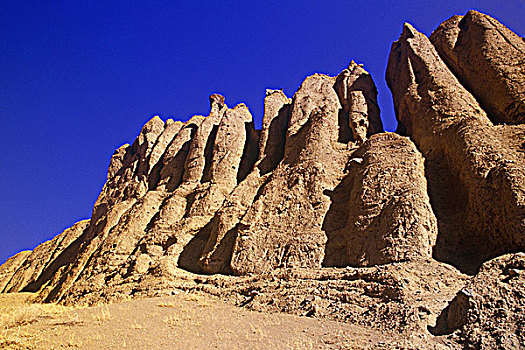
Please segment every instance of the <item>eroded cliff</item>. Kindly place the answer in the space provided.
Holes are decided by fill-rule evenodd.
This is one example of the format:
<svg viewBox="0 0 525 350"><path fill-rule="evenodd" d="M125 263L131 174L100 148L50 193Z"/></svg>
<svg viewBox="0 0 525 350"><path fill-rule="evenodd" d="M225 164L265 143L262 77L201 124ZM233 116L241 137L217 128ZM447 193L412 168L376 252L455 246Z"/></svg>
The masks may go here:
<svg viewBox="0 0 525 350"><path fill-rule="evenodd" d="M523 300L525 294L523 253L525 246L525 95L525 42L493 18L471 10L464 16L455 16L439 26L429 38L407 23L398 41L393 44L385 77L392 92L398 125L398 133L383 133L373 77L354 61L336 77L319 74L308 76L291 99L280 90L267 90L262 129L257 131L247 105L227 106L223 95L211 94L209 116L195 116L185 123L153 117L144 127L135 141L116 150L110 162L107 180L95 204L90 221L80 222L30 253L21 252L0 267L1 292L35 291L39 302L94 303L169 293L176 288L220 295L241 306L264 311L277 311L332 318L405 334L408 346L424 343L432 347L481 346L519 347L525 342Z"/></svg>

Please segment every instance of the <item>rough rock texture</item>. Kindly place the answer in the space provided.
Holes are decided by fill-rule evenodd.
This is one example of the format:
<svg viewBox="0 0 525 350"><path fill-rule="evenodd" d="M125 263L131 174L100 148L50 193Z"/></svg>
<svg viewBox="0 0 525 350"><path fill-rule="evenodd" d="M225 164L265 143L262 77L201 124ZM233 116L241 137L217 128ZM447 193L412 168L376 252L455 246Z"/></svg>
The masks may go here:
<svg viewBox="0 0 525 350"><path fill-rule="evenodd" d="M267 90L262 131L255 130L252 116L244 104L229 109L219 94L210 95L210 115L197 116L185 123L169 120L165 123L155 116L146 124L132 145L124 145L116 151L110 162L107 181L94 207L92 219L61 263L51 268L44 267L42 277L28 282L21 280L9 287L9 291L29 289L40 292L38 300L51 301L75 298L127 284L139 285L146 274L168 278L173 267L198 272L236 274L260 273L283 267L299 267L318 268L345 261L349 264L368 266L378 263L428 258L435 234L433 224L425 222L433 215L424 211L429 208L422 166L413 160L402 168L414 173L414 186L424 195L399 199L399 187L385 187L378 201L389 201L388 205L374 209L374 215L382 217L380 227L398 227L391 236L364 232L372 237L366 247L335 250L326 244L334 205L330 194L348 175L350 161L361 143L367 149L365 140L382 129L376 99L377 91L370 76L363 68L352 61L349 67L336 77L317 74L307 78L291 100L278 90ZM416 150L407 139L388 136L372 141L374 152L386 154L399 147ZM399 214L405 211L416 215L421 205L422 225L399 221ZM407 243L414 245L412 252L402 252L392 243L393 235L403 236ZM339 198L337 205L346 205L349 211L344 217L355 223L361 213L345 203L354 199ZM383 173L382 162L376 162L375 171ZM356 259L355 255L364 256L376 254L376 258ZM385 172L392 166L385 163ZM343 237L349 243L353 238ZM370 246L378 247L372 253Z"/></svg>
<svg viewBox="0 0 525 350"><path fill-rule="evenodd" d="M241 221L238 228L230 265L234 274L244 274L254 272L263 272L274 267L321 267L327 237L322 230L322 222L329 205L329 198L323 194L324 190L334 188L343 172L348 153L346 143L338 143L338 114L340 106L337 94L333 88L334 78L321 75L314 75L305 80L293 98L288 130L285 141L283 161L276 168Z"/></svg>
<svg viewBox="0 0 525 350"><path fill-rule="evenodd" d="M88 224L88 220L84 220L78 222L63 232L52 239L39 245L29 254L26 252L21 252L9 260L2 266L2 270L7 269L11 270L11 275L5 274L0 282L2 292L9 292L24 291L35 292L40 289L40 281L49 279L60 267L67 263L69 254L71 254L71 246L78 244L77 239L84 231Z"/></svg>
<svg viewBox="0 0 525 350"><path fill-rule="evenodd" d="M4 264L0 266L0 292L4 292L6 286L9 282L16 271L22 266L26 259L31 253L31 251L21 251L7 260Z"/></svg>
<svg viewBox="0 0 525 350"><path fill-rule="evenodd" d="M525 126L494 126L473 96L460 83L441 59L428 38L406 23L399 41L393 44L388 65L386 78L393 95L396 114L399 121L399 131L411 137L425 157L431 201L438 220L439 232L437 245L435 251L437 257L472 272L484 260L503 253L525 249L525 161L522 141L525 134Z"/></svg>
<svg viewBox="0 0 525 350"><path fill-rule="evenodd" d="M243 103L230 109L221 94L210 95L210 115L194 117L184 123L154 117L145 125L134 143L117 148L109 164L108 176L89 221L80 222L30 253L23 251L0 266L0 291L36 291L36 301L91 304L174 293L174 289L215 294L237 305L261 311L293 313L311 317L323 317L364 325L406 340L399 348L522 348L525 341L524 284L525 250L525 207L524 42L496 20L473 11L444 22L429 39L407 23L399 40L392 45L386 74L399 124L397 133L383 133L375 85L363 67L353 62L336 77L318 74L307 77L291 100L280 90L267 90L262 128L256 131L251 113Z"/></svg>
<svg viewBox="0 0 525 350"><path fill-rule="evenodd" d="M349 164L350 171L347 176L330 195L333 203L324 223L328 239L324 264L330 266L369 266L394 262L430 258L437 233L437 223L426 192L426 183L423 159L413 143L408 139L392 133L375 134L352 155Z"/></svg>
<svg viewBox="0 0 525 350"><path fill-rule="evenodd" d="M239 224L248 209L252 204L260 189L268 180L269 172L273 171L282 158L291 104L291 100L285 96L282 91L274 90L267 90L265 100L265 109L259 143L258 159L252 172L237 186L218 211L210 224L202 230L202 236L207 239L198 263L202 269L209 273L232 273L230 263L233 251L233 246L236 240Z"/></svg>
<svg viewBox="0 0 525 350"><path fill-rule="evenodd" d="M445 309L440 313L435 326L429 328L433 334L452 334L450 337L470 349L522 349L525 345L525 253L518 253L501 256L483 264L477 275L468 281L464 288L460 290Z"/></svg>
<svg viewBox="0 0 525 350"><path fill-rule="evenodd" d="M493 18L472 10L464 16L455 16L440 25L432 34L430 38L440 56L463 85L472 93L494 123L519 124L525 124L525 41Z"/></svg>

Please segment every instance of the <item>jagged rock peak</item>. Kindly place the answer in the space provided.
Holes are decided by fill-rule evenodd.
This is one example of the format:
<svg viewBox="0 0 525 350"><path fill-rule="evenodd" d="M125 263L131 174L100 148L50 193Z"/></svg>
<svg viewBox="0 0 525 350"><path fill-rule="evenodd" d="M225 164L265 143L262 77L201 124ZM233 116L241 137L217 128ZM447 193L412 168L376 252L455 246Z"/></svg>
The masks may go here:
<svg viewBox="0 0 525 350"><path fill-rule="evenodd" d="M215 94L210 95L209 98L210 103L210 107L212 111L216 110L217 112L224 108L225 106L225 97L219 94L213 93Z"/></svg>
<svg viewBox="0 0 525 350"><path fill-rule="evenodd" d="M521 38L495 19L487 15L472 10L463 16L453 16L438 27L431 35L430 39L443 60L466 88L472 93L494 123L519 124L525 123L525 84L524 71L525 61L525 43Z"/></svg>
<svg viewBox="0 0 525 350"><path fill-rule="evenodd" d="M479 65L462 62L462 69L477 71L469 77L470 84L468 90L445 63L430 40L410 25L405 23L402 35L392 46L388 64L386 78L394 99L395 112L399 122L399 131L411 137L426 158L426 166L429 179L429 192L440 230L435 251L436 257L471 271L486 259L505 253L525 249L525 237L523 229L525 225L525 162L519 140L525 135L524 125L510 126L494 126L478 101L486 100L481 94L493 89L487 85L494 73L490 67L501 67L498 62L508 62L497 56L488 58L484 68L478 70ZM453 49L466 57L479 56L478 52L484 43L465 43L457 41ZM519 82L525 75L522 64L518 70L512 67L515 76L508 80L503 73L498 77L501 87L515 80ZM434 33L439 33L452 23L448 22ZM470 18L479 17L476 12L471 12ZM453 17L451 21L457 21L459 17ZM485 22L488 17L480 16Z"/></svg>

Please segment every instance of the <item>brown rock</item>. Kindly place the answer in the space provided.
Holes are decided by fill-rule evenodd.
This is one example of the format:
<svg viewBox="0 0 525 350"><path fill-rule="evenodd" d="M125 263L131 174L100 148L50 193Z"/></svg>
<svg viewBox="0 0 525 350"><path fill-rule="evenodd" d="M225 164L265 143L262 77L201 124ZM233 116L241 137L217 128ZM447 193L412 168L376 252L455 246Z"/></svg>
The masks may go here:
<svg viewBox="0 0 525 350"><path fill-rule="evenodd" d="M437 323L444 323L438 334L452 334L452 338L467 347L474 348L490 348L521 349L525 343L525 335L523 331L523 298L525 294L525 276L521 275L511 279L506 272L511 269L525 270L525 253L504 255L484 263L477 274L470 279L438 317Z"/></svg>
<svg viewBox="0 0 525 350"><path fill-rule="evenodd" d="M45 242L36 247L25 259L18 269L14 270L10 279L6 281L2 290L5 292L18 292L23 291L36 292L56 273L60 266L67 264L71 259L71 245L82 235L88 224L89 220L84 220L78 222L51 240ZM16 257L24 256L26 254L20 253ZM15 262L10 261L6 268Z"/></svg>
<svg viewBox="0 0 525 350"><path fill-rule="evenodd" d="M231 273L230 263L234 245L238 232L240 221L254 201L259 190L267 181L269 176L268 172L272 171L282 159L291 101L280 90L266 90L265 108L259 145L258 160L252 172L233 190L208 226L203 229L203 236L208 237L207 241L203 249L199 263L203 270L209 273Z"/></svg>
<svg viewBox="0 0 525 350"><path fill-rule="evenodd" d="M428 39L407 23L398 41L393 44L388 65L386 78L394 98L394 103L400 131L410 136L426 158L426 172L429 178L429 192L440 230L435 251L437 257L456 264L466 269L473 268L482 261L501 253L523 249L525 245L523 231L525 216L525 189L524 159L517 143L525 129L520 126L494 127L475 99L459 82L443 62Z"/></svg>
<svg viewBox="0 0 525 350"><path fill-rule="evenodd" d="M0 292L4 292L6 286L10 281L17 270L22 267L27 258L31 253L31 251L22 251L6 260L0 267Z"/></svg>
<svg viewBox="0 0 525 350"><path fill-rule="evenodd" d="M148 189L155 189L160 179L160 173L164 165L162 158L169 144L171 144L183 126L183 123L170 119L166 121L165 128L158 138L147 160L148 184Z"/></svg>
<svg viewBox="0 0 525 350"><path fill-rule="evenodd" d="M524 343L523 312L525 265L522 253L502 256L481 264L496 255L525 249L525 166L521 101L523 75L519 44L512 33L490 17L471 11L464 17L452 17L431 36L441 56L426 37L407 24L390 54L387 75L401 132L411 138L382 132L375 86L370 75L354 61L337 77L316 74L307 78L290 101L281 90L267 90L262 130L256 130L249 109L242 104L230 109L220 94L210 95L210 116L196 116L184 123L151 119L133 143L117 149L110 161L107 181L94 207L90 221L81 222L29 253L22 252L0 267L0 291L37 291L36 301L84 302L95 303L170 294L176 290L210 293L238 305L260 311L285 312L356 323L389 334L400 333L398 347L415 348L427 347L518 348ZM475 275L470 278L446 263L451 263ZM480 82L485 80L495 89L493 97ZM429 332L450 337L430 337ZM216 274L203 277L194 273Z"/></svg>
<svg viewBox="0 0 525 350"><path fill-rule="evenodd" d="M352 135L352 139L361 143L369 136L383 131L379 108L377 102L377 90L373 81L369 73L363 69L363 65L351 61L349 67L341 72L336 78L334 87L339 97L343 109L344 119L349 118L349 124ZM349 132L343 129L341 132L345 134ZM348 137L351 135L339 135L342 137Z"/></svg>
<svg viewBox="0 0 525 350"><path fill-rule="evenodd" d="M348 155L346 144L338 142L340 127L339 112L341 108L338 97L334 88L335 78L317 74L306 79L294 96L284 151L284 158L273 172L265 185L261 188L257 197L238 225L230 266L233 274L242 274L267 271L279 267L320 267L324 256L324 248L326 237L322 229L322 222L329 205L329 199L322 191L333 189L342 176Z"/></svg>
<svg viewBox="0 0 525 350"><path fill-rule="evenodd" d="M492 17L471 10L464 16L455 16L442 24L430 36L431 41L442 58L463 85L472 93L494 123L519 124L525 124L525 43L521 38Z"/></svg>
<svg viewBox="0 0 525 350"><path fill-rule="evenodd" d="M186 123L177 134L168 146L163 156L163 165L160 171L160 178L159 187L168 191L172 191L179 187L179 186L183 180L183 176L185 172L185 163L188 162L187 158L190 151L190 146L195 135L206 118L202 116L194 116L191 120ZM207 130L206 126L202 126ZM188 159L192 160L192 156Z"/></svg>
<svg viewBox="0 0 525 350"><path fill-rule="evenodd" d="M366 99L362 91L351 91L349 95L350 99L349 115L349 119L354 141L355 139L359 145L365 142L367 138L367 133L369 125L368 120L368 115L367 110Z"/></svg>
<svg viewBox="0 0 525 350"><path fill-rule="evenodd" d="M209 96L210 104L210 108L213 114L214 113L219 112L225 105L225 97L219 94L213 94Z"/></svg>
<svg viewBox="0 0 525 350"><path fill-rule="evenodd" d="M431 258L432 248L435 243L437 232L437 222L428 199L423 158L412 142L408 139L392 133L375 134L351 156L349 174L331 194L332 204L323 225L328 237L324 266L370 266L387 263Z"/></svg>

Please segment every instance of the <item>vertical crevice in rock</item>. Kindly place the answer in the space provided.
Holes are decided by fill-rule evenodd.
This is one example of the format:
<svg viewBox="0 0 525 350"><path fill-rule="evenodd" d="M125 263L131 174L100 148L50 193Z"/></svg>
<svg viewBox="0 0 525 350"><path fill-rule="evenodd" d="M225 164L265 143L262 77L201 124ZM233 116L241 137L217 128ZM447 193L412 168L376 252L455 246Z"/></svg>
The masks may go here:
<svg viewBox="0 0 525 350"><path fill-rule="evenodd" d="M202 177L201 181L202 183L209 182L211 178L211 169L213 150L213 145L215 144L217 132L219 126L218 125L214 125L206 144L204 151L204 155L205 163Z"/></svg>
<svg viewBox="0 0 525 350"><path fill-rule="evenodd" d="M259 168L261 175L267 174L275 169L284 156L284 152L287 130L291 109L291 100L280 90L273 90L267 89L265 98L263 122L259 143L259 159L256 166Z"/></svg>
<svg viewBox="0 0 525 350"><path fill-rule="evenodd" d="M168 147L163 157L164 164L160 172L160 177L159 186L166 189L171 192L178 188L182 182L185 171L185 165L187 161L188 154L190 151L190 146L200 126L203 121L203 117L198 116L191 119L178 133Z"/></svg>
<svg viewBox="0 0 525 350"><path fill-rule="evenodd" d="M239 168L237 175L237 184L244 180L251 171L258 158L259 154L259 132L255 130L254 121L245 124L245 135L246 139L243 153L241 157Z"/></svg>
<svg viewBox="0 0 525 350"><path fill-rule="evenodd" d="M166 126L162 134L158 138L147 160L149 170L148 179L148 190L154 190L160 180L160 176L161 170L164 164L163 160L168 147L177 135L183 126L183 124L179 121L174 122L171 118L166 122Z"/></svg>
<svg viewBox="0 0 525 350"><path fill-rule="evenodd" d="M208 175L213 156L213 146L217 139L217 132L221 121L227 108L228 107L221 107L215 103L212 103L210 115L203 120L193 138L188 156L185 164L184 183L203 183L210 180L204 179L210 175ZM211 95L214 96L221 96L219 95Z"/></svg>
<svg viewBox="0 0 525 350"><path fill-rule="evenodd" d="M191 139L182 144L177 153L174 156L167 164L171 169L167 183L165 185L166 190L171 192L178 188L183 181L184 171L184 167L182 166L187 158L191 143ZM190 128L192 132L192 137L194 133L194 128Z"/></svg>

